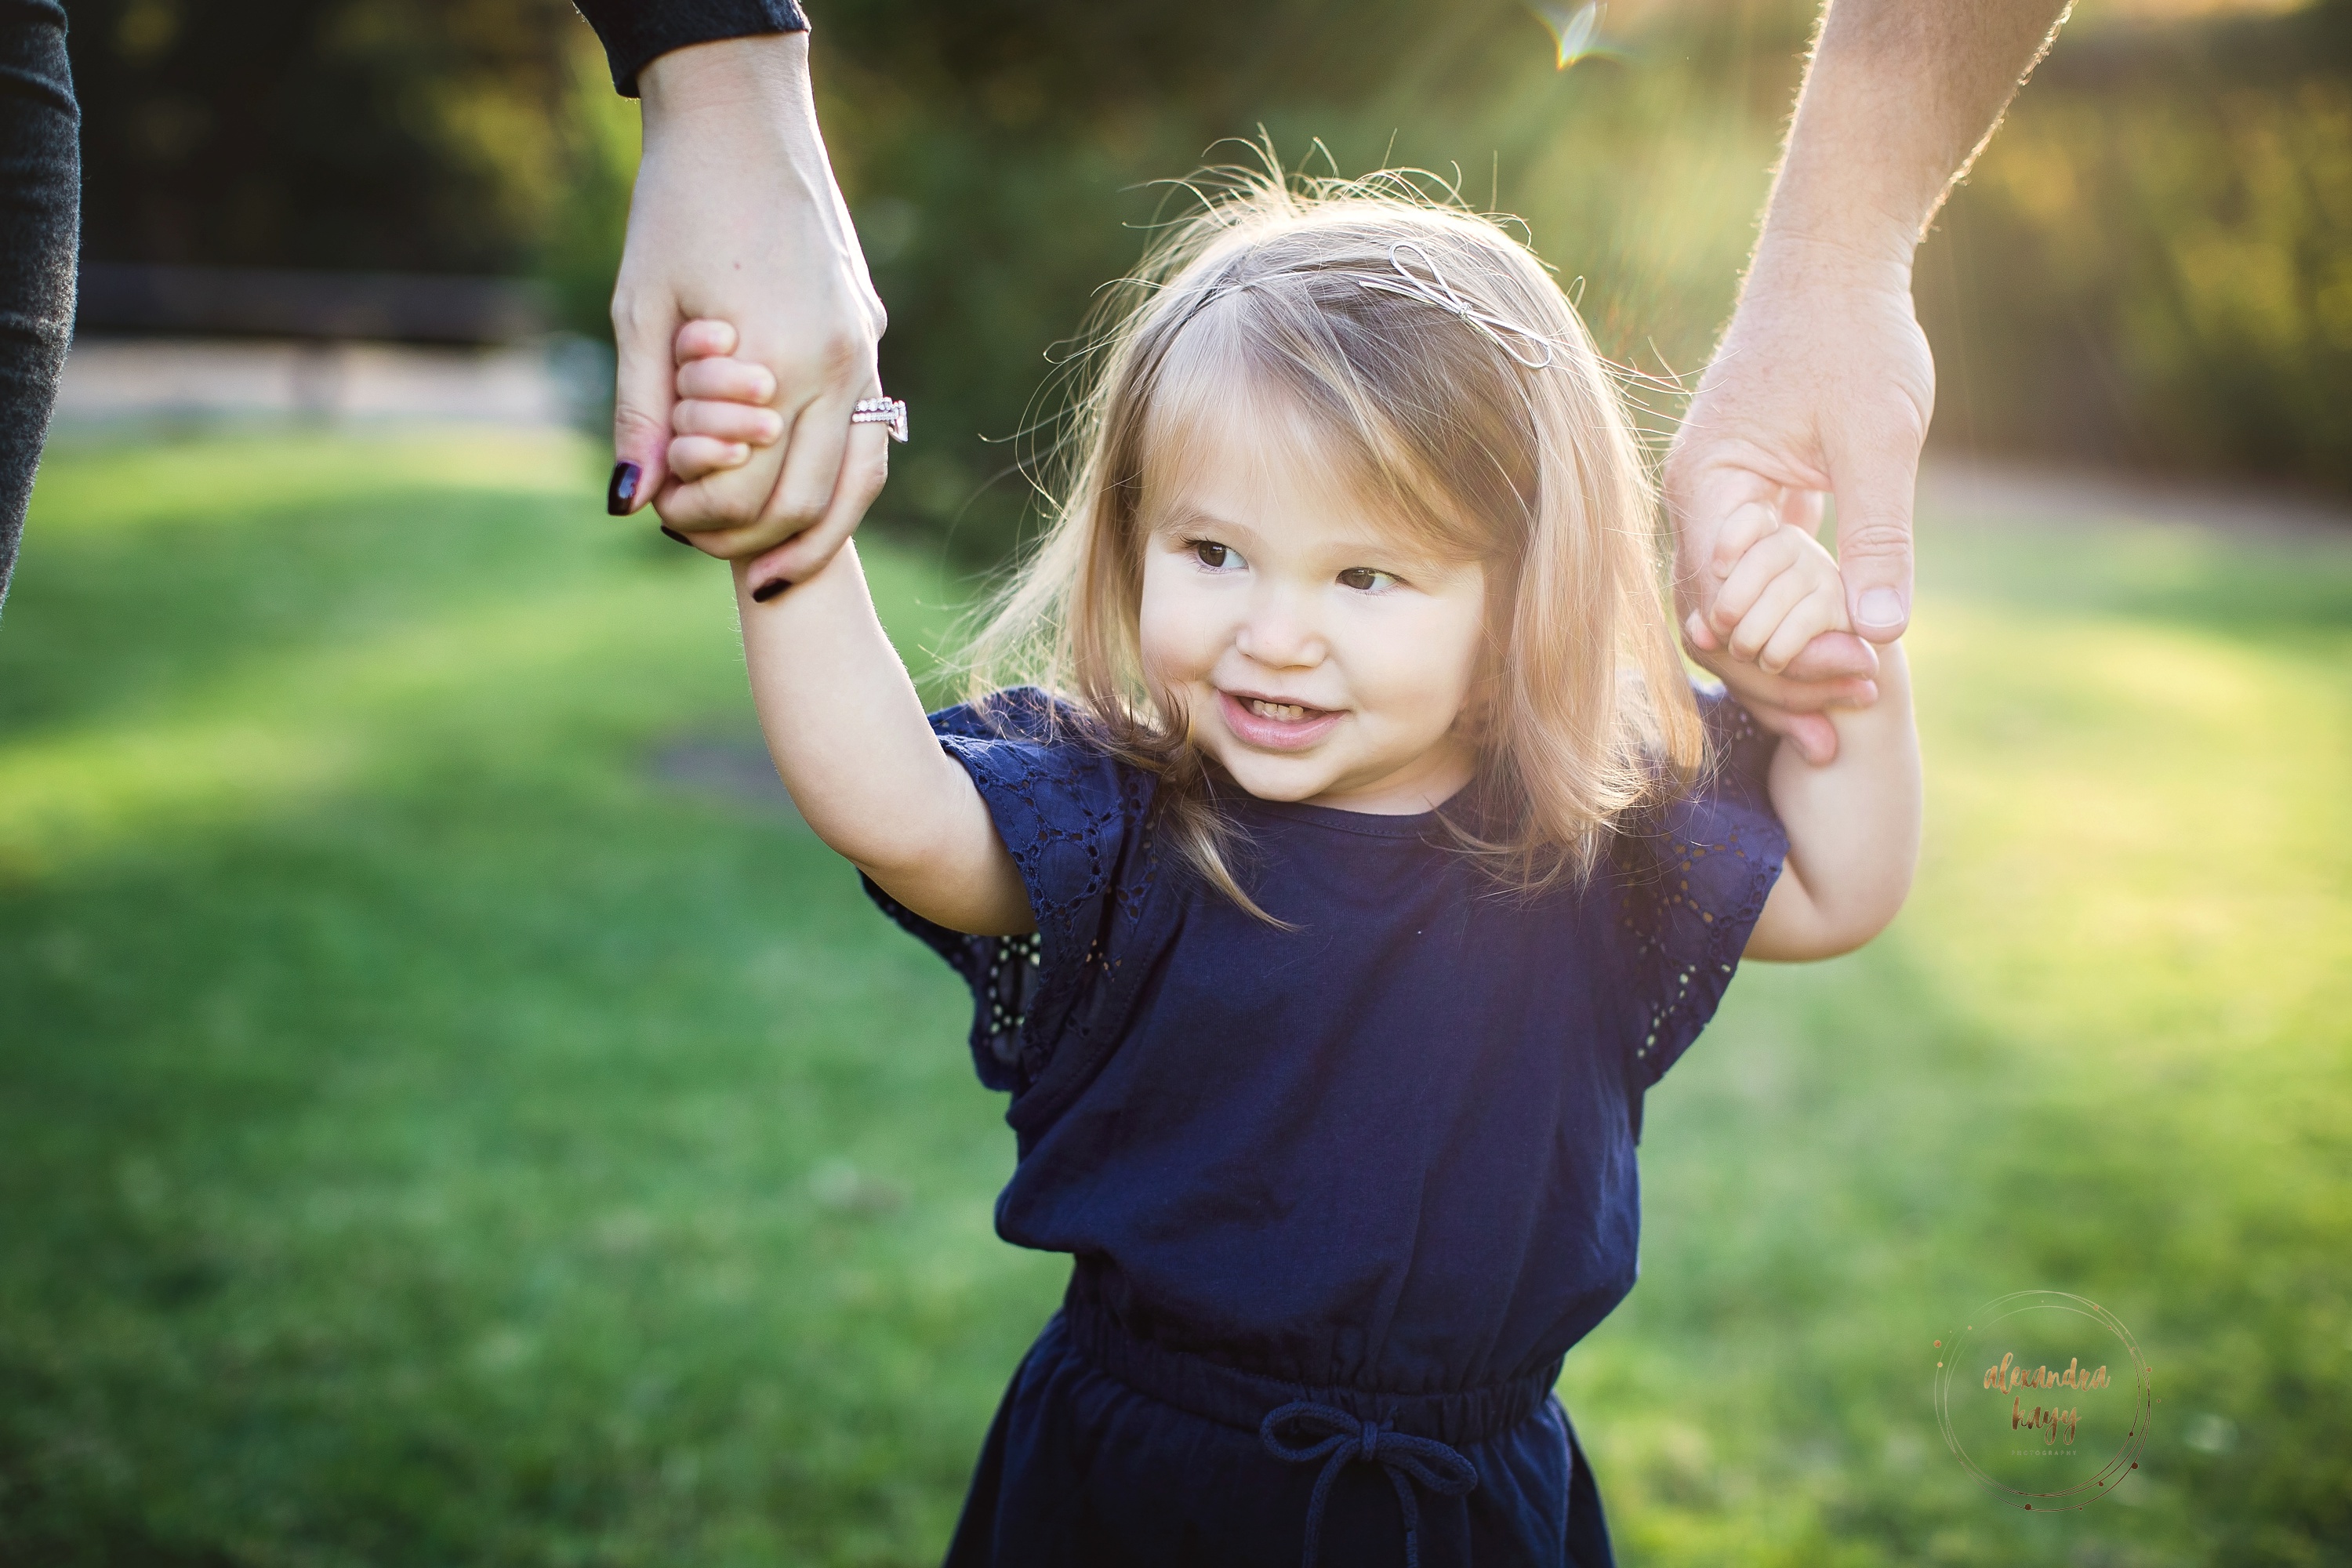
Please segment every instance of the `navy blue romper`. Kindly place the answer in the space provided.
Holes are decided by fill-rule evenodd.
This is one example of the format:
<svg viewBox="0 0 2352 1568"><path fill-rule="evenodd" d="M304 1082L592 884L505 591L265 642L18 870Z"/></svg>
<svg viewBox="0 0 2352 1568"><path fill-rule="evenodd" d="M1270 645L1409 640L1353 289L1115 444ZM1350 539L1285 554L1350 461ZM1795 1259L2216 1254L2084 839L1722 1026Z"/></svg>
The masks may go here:
<svg viewBox="0 0 2352 1568"><path fill-rule="evenodd" d="M1276 931L1154 851L1151 777L1087 745L1034 689L933 716L943 746L971 773L1025 882L1039 930L1021 938L969 938L875 898L969 980L978 1001L971 1045L983 1082L1009 1092L1019 1163L996 1208L1007 1241L1073 1256L1067 1299L1022 1363L992 1426L948 1560L950 1568L1312 1565L1605 1565L1612 1562L1597 1489L1553 1387L1566 1352L1631 1290L1636 1272L1641 1098L1712 1016L1781 863L1786 841L1761 787L1771 742L1726 698L1702 697L1720 761L1706 786L1628 831L1592 879L1533 902L1505 895L1446 838L1440 815L1372 816L1233 795L1250 847L1241 878L1293 931Z"/></svg>

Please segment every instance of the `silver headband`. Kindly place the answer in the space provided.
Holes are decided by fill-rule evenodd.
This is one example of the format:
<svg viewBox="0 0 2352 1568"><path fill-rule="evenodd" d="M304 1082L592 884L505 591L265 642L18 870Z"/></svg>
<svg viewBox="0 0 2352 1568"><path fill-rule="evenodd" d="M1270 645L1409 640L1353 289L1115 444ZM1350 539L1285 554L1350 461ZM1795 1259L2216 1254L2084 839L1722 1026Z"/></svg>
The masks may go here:
<svg viewBox="0 0 2352 1568"><path fill-rule="evenodd" d="M1389 247L1389 261L1401 280L1359 275L1355 280L1363 288L1417 299L1452 312L1489 337L1507 355L1528 370L1543 370L1553 364L1554 339L1526 326L1480 310L1456 293L1435 263L1416 241L1400 241ZM1406 266L1402 254L1410 251L1429 274L1425 279ZM1532 357L1525 349L1529 344L1540 351L1540 357Z"/></svg>

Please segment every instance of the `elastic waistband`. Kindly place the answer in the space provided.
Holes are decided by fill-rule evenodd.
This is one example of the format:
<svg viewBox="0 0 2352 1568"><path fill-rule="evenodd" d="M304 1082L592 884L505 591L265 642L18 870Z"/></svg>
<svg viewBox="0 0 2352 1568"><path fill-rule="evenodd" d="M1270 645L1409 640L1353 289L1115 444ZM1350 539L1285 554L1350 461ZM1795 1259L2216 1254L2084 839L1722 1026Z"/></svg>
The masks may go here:
<svg viewBox="0 0 2352 1568"><path fill-rule="evenodd" d="M1058 1314L1073 1347L1101 1372L1144 1394L1196 1415L1255 1433L1271 1411L1302 1401L1332 1407L1363 1422L1383 1423L1397 1430L1457 1447L1486 1440L1509 1430L1544 1406L1563 1365L1559 1360L1535 1374L1499 1384L1441 1394L1402 1394L1344 1386L1312 1385L1260 1375L1137 1338L1100 1305L1072 1297Z"/></svg>

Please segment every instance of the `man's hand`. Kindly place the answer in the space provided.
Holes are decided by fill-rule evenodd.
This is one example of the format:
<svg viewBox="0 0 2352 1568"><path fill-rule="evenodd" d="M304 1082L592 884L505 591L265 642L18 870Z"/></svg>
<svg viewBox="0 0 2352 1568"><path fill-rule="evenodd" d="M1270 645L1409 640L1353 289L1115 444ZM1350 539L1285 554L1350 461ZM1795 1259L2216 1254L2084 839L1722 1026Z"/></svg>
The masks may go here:
<svg viewBox="0 0 2352 1568"><path fill-rule="evenodd" d="M1665 469L1666 500L1676 522L1676 595L1687 646L1696 660L1723 678L1762 723L1790 740L1809 761L1823 763L1836 755L1836 733L1822 710L1874 701L1876 658L1867 643L1845 631L1827 632L1767 671L1727 641L1739 619L1717 601L1722 585L1763 531L1788 523L1817 527L1823 493L1835 493L1847 624L1871 641L1893 641L1907 625L1911 572L1912 493L1933 401L1933 360L1910 307L1907 268L1848 256L1826 246L1768 237L1752 268L1739 309L1680 431Z"/></svg>
<svg viewBox="0 0 2352 1568"><path fill-rule="evenodd" d="M618 352L613 510L625 512L655 500L666 522L716 557L758 555L845 509L835 505L855 401L880 391L874 354L887 321L818 132L809 86L805 33L735 38L671 51L641 71L646 137L613 310ZM765 403L777 416L782 439L750 449L743 462L686 479L669 468L679 328L697 317L731 322L740 338L733 353L773 377ZM793 562L803 574L823 563Z"/></svg>
<svg viewBox="0 0 2352 1568"><path fill-rule="evenodd" d="M1781 509L1790 496L1836 496L1839 552L1853 627L1873 642L1893 641L1907 626L1911 582L1912 508L1919 456L1932 415L1935 376L1929 347L1913 312L1907 266L1846 254L1830 243L1768 237L1755 260L1737 314L1696 395L1666 467L1668 502L1678 521L1678 576L1703 611L1711 598L1718 553L1736 561L1746 546L1721 542L1745 508Z"/></svg>
<svg viewBox="0 0 2352 1568"><path fill-rule="evenodd" d="M1904 633L1910 616L1912 496L1934 399L1934 365L1910 302L1910 260L1922 232L2053 38L2067 0L1824 0L1822 21L1742 298L1668 458L1664 489L1677 539L1676 595L1693 656L1723 676L1756 716L1818 764L1836 756L1836 735L1821 710L1853 702L1876 666L1871 647L1849 633L1825 633L1775 676L1724 647L1733 627L1714 604L1722 582L1766 521L1834 494L1849 624L1864 639L1889 644Z"/></svg>

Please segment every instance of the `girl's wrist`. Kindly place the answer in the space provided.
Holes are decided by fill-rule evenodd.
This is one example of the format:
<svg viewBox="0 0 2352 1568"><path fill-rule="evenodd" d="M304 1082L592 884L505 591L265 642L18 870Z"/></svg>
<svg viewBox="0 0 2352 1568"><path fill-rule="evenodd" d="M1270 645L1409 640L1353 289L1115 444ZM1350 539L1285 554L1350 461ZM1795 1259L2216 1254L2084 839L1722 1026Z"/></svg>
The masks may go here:
<svg viewBox="0 0 2352 1568"><path fill-rule="evenodd" d="M1880 662L1875 680L1877 699L1866 706L1839 706L1826 710L1840 738L1840 757L1845 756L1850 741L1867 751L1877 738L1907 732L1912 724L1911 692L1907 666L1900 640L1876 647Z"/></svg>

